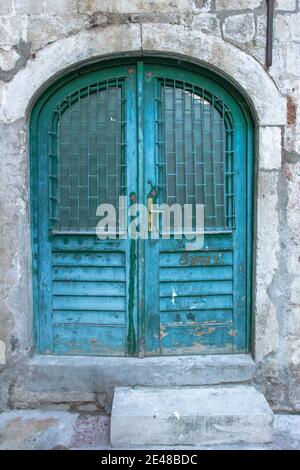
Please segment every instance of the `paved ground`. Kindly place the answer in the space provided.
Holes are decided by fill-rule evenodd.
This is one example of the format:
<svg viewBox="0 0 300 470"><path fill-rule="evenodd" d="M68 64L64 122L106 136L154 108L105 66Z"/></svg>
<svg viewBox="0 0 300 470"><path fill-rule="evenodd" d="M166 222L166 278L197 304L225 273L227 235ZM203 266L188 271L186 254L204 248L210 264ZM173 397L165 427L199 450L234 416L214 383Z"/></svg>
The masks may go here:
<svg viewBox="0 0 300 470"><path fill-rule="evenodd" d="M0 450L15 449L64 449L110 449L109 440L109 417L90 413L74 413L62 411L53 411L28 410L24 411L13 411L0 414ZM229 446L205 447L205 449L272 449L285 450L283 449L300 450L300 415L290 415L276 414L274 422L274 440L272 444L261 446L247 446L240 444ZM179 449L189 449L190 447L180 447Z"/></svg>

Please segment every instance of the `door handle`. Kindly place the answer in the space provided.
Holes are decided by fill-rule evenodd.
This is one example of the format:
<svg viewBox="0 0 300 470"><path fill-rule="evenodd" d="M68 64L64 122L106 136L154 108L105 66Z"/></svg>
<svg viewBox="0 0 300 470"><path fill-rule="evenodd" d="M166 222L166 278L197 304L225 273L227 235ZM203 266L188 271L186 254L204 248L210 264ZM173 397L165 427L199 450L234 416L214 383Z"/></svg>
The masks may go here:
<svg viewBox="0 0 300 470"><path fill-rule="evenodd" d="M153 208L152 210L153 204L153 197L148 197L147 203L148 215L148 232L152 232L153 228L154 217L153 216Z"/></svg>
<svg viewBox="0 0 300 470"><path fill-rule="evenodd" d="M158 212L163 212L153 208L153 207L155 203L157 194L157 190L153 185L148 195L147 201L148 219L148 232L152 232L154 227L154 214Z"/></svg>

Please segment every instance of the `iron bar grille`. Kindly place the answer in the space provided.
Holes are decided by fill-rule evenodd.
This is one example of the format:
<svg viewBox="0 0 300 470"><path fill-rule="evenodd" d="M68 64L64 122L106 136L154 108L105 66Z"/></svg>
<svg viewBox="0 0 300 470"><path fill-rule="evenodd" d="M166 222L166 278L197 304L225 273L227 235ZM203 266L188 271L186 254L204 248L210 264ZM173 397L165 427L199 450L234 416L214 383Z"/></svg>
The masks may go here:
<svg viewBox="0 0 300 470"><path fill-rule="evenodd" d="M161 203L174 204L204 204L205 229L216 230L234 228L234 153L233 149L234 137L233 119L230 110L217 96L201 88L182 81L163 78L157 78L156 89L156 151L157 179L159 186L159 199ZM192 223L195 227L195 215Z"/></svg>
<svg viewBox="0 0 300 470"><path fill-rule="evenodd" d="M118 211L119 196L126 194L126 115L125 80L119 78L91 85L76 91L63 99L54 110L49 131L49 167L50 182L49 186L50 208L50 229L60 231L93 231L98 221L96 214L97 206L102 203L108 203L114 205Z"/></svg>

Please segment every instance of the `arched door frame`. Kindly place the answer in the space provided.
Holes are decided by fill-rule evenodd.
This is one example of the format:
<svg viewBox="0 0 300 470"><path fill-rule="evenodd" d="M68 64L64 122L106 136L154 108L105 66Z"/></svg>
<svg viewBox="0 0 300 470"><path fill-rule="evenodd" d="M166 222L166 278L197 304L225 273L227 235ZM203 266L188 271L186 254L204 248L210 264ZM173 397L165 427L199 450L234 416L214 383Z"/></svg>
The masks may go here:
<svg viewBox="0 0 300 470"><path fill-rule="evenodd" d="M224 89L230 94L239 107L244 117L247 128L247 140L246 144L247 154L247 257L247 338L248 350L250 350L250 340L252 297L252 256L253 234L253 177L254 157L253 152L254 144L254 120L249 106L243 95L229 82L210 70L202 66L180 59L151 55L147 55L142 58L147 63L157 63L161 65L171 65L183 70L188 70L196 73L208 78ZM87 73L91 73L109 67L122 64L129 64L138 59L131 55L130 57L118 58L105 60L89 65L80 68L67 74L59 79L44 92L35 105L31 114L30 125L31 147L31 177L32 229L33 257L33 306L37 305L37 301L36 297L38 290L38 284L40 281L36 275L38 267L37 265L38 239L36 230L38 225L36 206L36 201L37 193L35 187L37 175L37 156L36 152L38 140L38 119L41 111L52 95L69 82L77 79L80 83L82 77ZM35 340L37 345L41 327L40 321L35 313Z"/></svg>

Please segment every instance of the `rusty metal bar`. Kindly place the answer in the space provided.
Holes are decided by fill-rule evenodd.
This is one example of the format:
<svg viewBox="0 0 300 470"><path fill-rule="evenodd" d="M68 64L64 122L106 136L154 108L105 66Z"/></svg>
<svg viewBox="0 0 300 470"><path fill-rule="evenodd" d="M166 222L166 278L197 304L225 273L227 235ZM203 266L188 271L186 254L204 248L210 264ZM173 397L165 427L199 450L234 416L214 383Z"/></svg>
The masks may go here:
<svg viewBox="0 0 300 470"><path fill-rule="evenodd" d="M273 28L274 6L274 0L267 0L267 27L266 48L266 66L269 67L272 65L273 33Z"/></svg>

